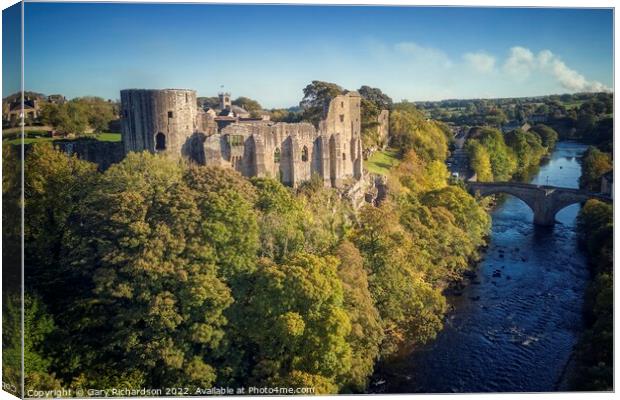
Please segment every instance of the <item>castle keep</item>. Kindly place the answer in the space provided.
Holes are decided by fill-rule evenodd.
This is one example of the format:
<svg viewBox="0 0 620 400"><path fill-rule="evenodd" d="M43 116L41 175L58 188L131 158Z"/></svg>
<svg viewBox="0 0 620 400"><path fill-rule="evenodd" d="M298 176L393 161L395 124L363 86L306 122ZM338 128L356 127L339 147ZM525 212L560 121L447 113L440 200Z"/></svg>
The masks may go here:
<svg viewBox="0 0 620 400"><path fill-rule="evenodd" d="M295 187L315 174L321 178L326 186L337 187L360 180L362 173L362 159L360 97L355 91L334 97L324 109L322 118L317 127L309 123L277 123L261 119L235 118L229 124L220 124L213 115L198 108L195 91L182 89L149 90L129 89L121 91L121 115L122 137L125 152L145 150L186 157L202 165L216 165L234 168L245 176L271 177L279 180L284 184Z"/></svg>

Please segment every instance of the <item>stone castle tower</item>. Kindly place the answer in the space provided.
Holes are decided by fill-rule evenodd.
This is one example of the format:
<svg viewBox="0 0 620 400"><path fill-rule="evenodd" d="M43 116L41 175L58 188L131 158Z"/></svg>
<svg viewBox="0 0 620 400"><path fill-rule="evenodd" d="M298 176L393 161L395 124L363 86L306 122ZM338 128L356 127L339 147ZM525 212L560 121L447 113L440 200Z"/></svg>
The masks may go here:
<svg viewBox="0 0 620 400"><path fill-rule="evenodd" d="M153 90L133 89L121 90L121 124L122 136L125 152L148 150L152 152L164 152L172 154L181 154L183 147L197 127L197 105L196 94L195 90L177 89Z"/></svg>
<svg viewBox="0 0 620 400"><path fill-rule="evenodd" d="M205 128L213 126L210 116L198 110L195 91L178 89L152 90L121 90L122 134L125 151L141 151L162 152L175 156L184 156L202 165L215 165L233 168L245 176L271 177L279 180L284 184L294 187L316 174L324 181L325 186L340 187L362 179L361 99L358 93L350 92L334 97L324 109L323 116L317 128L309 123L278 123L260 120L240 119L215 131ZM230 94L220 93L220 103L230 105Z"/></svg>

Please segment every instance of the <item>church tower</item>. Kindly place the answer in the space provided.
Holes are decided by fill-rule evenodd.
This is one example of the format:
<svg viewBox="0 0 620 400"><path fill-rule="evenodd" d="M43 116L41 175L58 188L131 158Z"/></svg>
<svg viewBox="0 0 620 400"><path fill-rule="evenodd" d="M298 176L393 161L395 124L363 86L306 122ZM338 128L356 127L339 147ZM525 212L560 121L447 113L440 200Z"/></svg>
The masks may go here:
<svg viewBox="0 0 620 400"><path fill-rule="evenodd" d="M224 92L220 92L219 95L220 105L220 109L223 110L230 110L232 105L231 104L231 97L230 93Z"/></svg>

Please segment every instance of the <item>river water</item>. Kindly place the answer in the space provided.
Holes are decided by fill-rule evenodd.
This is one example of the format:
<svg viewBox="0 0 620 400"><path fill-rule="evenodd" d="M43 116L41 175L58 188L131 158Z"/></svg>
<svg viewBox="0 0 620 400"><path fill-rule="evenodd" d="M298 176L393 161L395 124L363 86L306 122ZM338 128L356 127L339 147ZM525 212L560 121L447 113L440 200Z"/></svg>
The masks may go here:
<svg viewBox="0 0 620 400"><path fill-rule="evenodd" d="M576 218L580 205L572 205L560 211L556 217L557 224L552 228L534 227L532 211L520 200L510 196L492 212L492 231L489 246L472 279L461 295L447 298L452 309L446 317L443 329L434 341L417 349L402 361L381 367L377 375L380 382L372 391L391 393L508 392L554 391L559 389L574 346L582 329L582 307L584 291L589 278L586 255L576 246ZM581 169L577 157L586 149L585 145L569 142L559 142L549 161L541 166L532 183L577 188Z"/></svg>

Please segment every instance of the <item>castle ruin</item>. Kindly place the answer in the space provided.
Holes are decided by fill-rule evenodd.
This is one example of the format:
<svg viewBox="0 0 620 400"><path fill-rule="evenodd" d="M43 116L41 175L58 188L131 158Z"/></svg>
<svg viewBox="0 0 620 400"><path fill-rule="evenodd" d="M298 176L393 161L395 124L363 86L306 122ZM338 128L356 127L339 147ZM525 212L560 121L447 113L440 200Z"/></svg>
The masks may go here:
<svg viewBox="0 0 620 400"><path fill-rule="evenodd" d="M185 157L199 164L232 167L246 177L258 176L277 179L286 185L294 187L311 178L313 174L318 175L327 187L340 187L359 181L362 176L362 156L360 95L354 91L334 97L324 109L322 118L317 127L309 123L283 123L257 119L232 117L231 124L218 124L213 115L198 108L195 90L179 89L151 90L128 89L121 91L121 115L122 139L125 152L147 151Z"/></svg>

